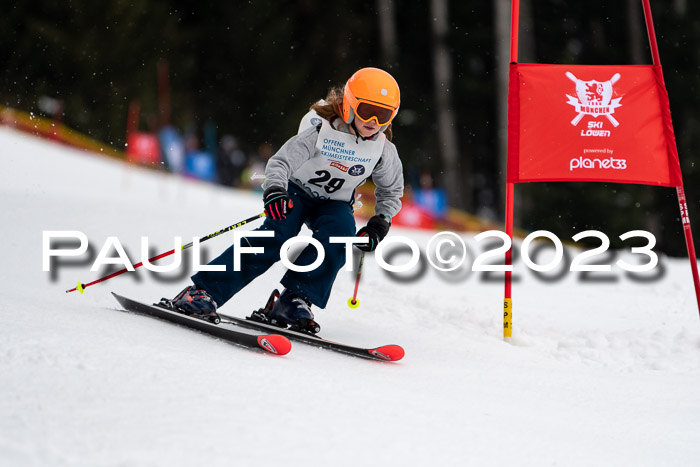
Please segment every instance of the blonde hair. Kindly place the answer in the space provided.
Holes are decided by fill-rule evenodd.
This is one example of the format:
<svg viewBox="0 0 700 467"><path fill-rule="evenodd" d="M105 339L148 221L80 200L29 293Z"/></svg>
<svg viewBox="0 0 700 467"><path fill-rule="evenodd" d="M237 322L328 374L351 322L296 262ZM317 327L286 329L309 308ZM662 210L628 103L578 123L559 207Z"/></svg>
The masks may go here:
<svg viewBox="0 0 700 467"><path fill-rule="evenodd" d="M343 121L343 103L344 87L332 87L329 91L325 99L314 103L310 108L310 110L314 110L320 117L332 123L336 119ZM392 124L390 123L384 131L386 137L390 142L392 139Z"/></svg>

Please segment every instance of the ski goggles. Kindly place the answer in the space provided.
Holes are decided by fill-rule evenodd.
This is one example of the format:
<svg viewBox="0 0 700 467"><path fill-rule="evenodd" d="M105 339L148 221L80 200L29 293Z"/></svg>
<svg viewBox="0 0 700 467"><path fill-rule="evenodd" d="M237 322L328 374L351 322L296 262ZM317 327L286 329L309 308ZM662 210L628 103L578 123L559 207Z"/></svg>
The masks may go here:
<svg viewBox="0 0 700 467"><path fill-rule="evenodd" d="M357 99L358 103L357 107L355 109L355 115L361 120L368 123L370 120L375 119L378 125L383 126L391 122L396 114L398 109L361 99Z"/></svg>

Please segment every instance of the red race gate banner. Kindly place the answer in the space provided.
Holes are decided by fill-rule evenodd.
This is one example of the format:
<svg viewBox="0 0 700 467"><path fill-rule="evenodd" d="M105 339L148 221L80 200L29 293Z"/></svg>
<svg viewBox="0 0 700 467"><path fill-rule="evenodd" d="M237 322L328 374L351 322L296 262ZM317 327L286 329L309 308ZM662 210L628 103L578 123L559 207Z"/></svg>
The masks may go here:
<svg viewBox="0 0 700 467"><path fill-rule="evenodd" d="M667 93L665 87L649 0L642 0L653 65L608 65L604 66L529 64L518 64L519 0L512 0L508 122L508 136L505 232L512 240L515 188L517 182L556 181L589 181L631 183L666 186L675 186L681 210L681 215L698 306L700 311L700 278L672 124ZM504 296L504 340L512 337L512 272L506 269ZM505 266L512 266L512 248L505 251Z"/></svg>
<svg viewBox="0 0 700 467"><path fill-rule="evenodd" d="M589 181L634 183L667 186L683 185L671 120L668 99L663 83L660 66L648 65L595 66L579 65L519 64L511 64L509 92L509 143L507 181L511 183L541 181Z"/></svg>

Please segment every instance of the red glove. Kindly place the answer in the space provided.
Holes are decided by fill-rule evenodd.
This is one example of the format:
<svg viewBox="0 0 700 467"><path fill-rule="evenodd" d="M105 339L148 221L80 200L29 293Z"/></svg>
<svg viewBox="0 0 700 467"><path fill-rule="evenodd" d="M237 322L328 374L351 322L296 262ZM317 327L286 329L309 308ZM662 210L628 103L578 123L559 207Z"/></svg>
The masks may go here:
<svg viewBox="0 0 700 467"><path fill-rule="evenodd" d="M285 219L287 215L293 208L293 203L288 193L283 187L273 186L266 189L263 195L264 205L264 209L267 216L275 220Z"/></svg>

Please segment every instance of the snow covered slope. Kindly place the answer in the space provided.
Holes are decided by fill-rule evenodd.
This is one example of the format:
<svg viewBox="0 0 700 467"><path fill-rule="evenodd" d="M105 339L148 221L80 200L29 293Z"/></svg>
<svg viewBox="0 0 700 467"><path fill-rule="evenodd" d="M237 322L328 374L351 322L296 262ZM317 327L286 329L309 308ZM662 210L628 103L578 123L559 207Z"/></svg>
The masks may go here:
<svg viewBox="0 0 700 467"><path fill-rule="evenodd" d="M396 365L366 361L295 343L289 356L277 357L245 349L157 320L121 312L110 291L148 302L173 295L188 283L189 272L164 274L166 280L140 270L89 288L83 295L63 291L100 277L85 254L80 265L54 267L54 274L42 271L42 231L79 230L89 237L93 258L108 237L117 236L136 263L140 258L140 238L147 235L158 252L171 249L176 235L186 242L261 211L260 195L226 189L140 169L0 128L1 171L0 198L3 208L0 325L0 465L130 465L300 465L649 466L695 466L700 455L700 323L687 261L661 258L662 277L639 283L619 272L609 281L584 281L573 273L551 284L535 277L519 263L514 291L514 338L511 345L502 341L502 281L489 282L475 272L458 281L445 279L429 267L421 279L402 283L388 276L368 254L359 294L362 305L353 311L345 305L355 286L352 272L340 272L328 308L317 313L325 338L364 345L402 344L407 357ZM284 271L278 264L223 307L224 313L242 315L262 305ZM432 233L395 229L390 234L411 237L424 249ZM230 233L207 242L210 258L229 246Z"/></svg>

